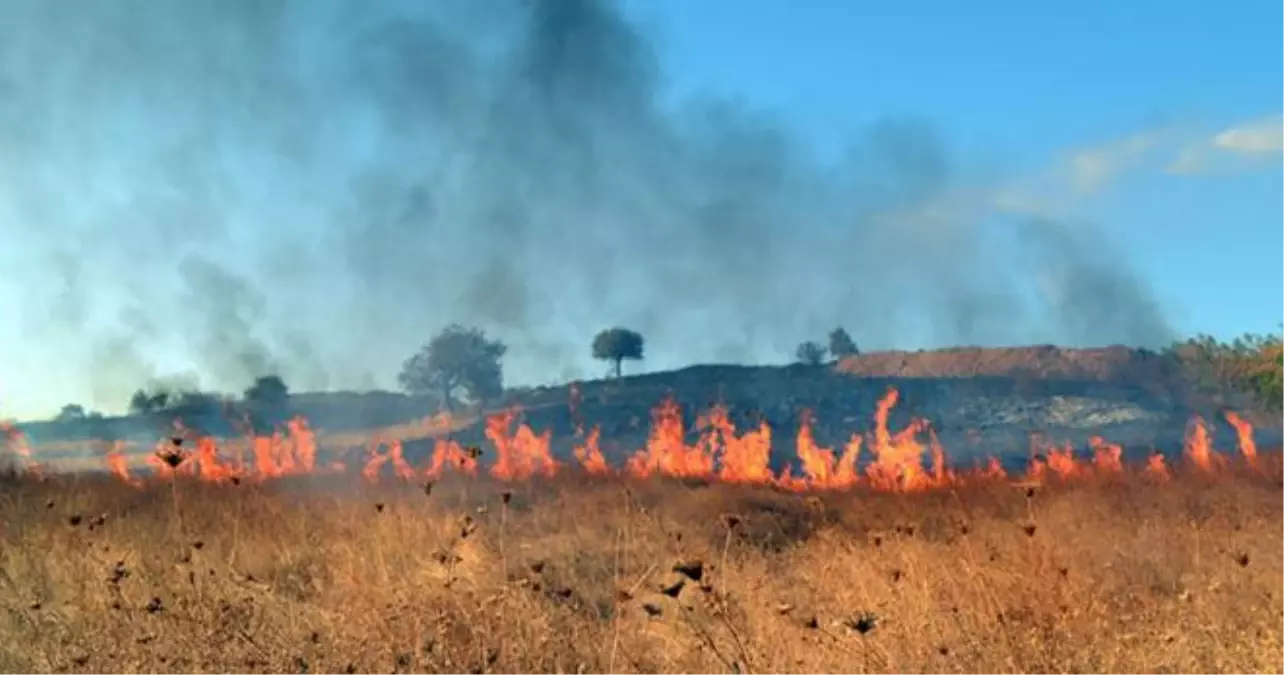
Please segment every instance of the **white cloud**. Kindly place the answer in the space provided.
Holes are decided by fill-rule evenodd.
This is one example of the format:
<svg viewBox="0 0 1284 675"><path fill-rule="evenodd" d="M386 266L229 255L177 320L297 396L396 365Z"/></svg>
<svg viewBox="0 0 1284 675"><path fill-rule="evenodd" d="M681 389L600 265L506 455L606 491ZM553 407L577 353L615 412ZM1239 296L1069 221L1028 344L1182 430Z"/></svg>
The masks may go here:
<svg viewBox="0 0 1284 675"><path fill-rule="evenodd" d="M1108 142L1064 152L1045 167L999 187L989 198L990 206L998 212L1046 216L1063 216L1072 212L1078 204L1108 190L1124 177L1137 172L1162 170L1174 174L1193 174L1246 169L1276 160L1284 153L1284 113L1249 120L1212 132L1195 133L1172 127L1149 129Z"/></svg>
<svg viewBox="0 0 1284 675"><path fill-rule="evenodd" d="M1242 166L1247 162L1270 160L1284 153L1284 113L1252 120L1221 130L1209 137L1197 138L1183 145L1177 152L1177 157L1165 168L1169 173L1186 174L1202 173L1217 170L1231 170Z"/></svg>
<svg viewBox="0 0 1284 675"><path fill-rule="evenodd" d="M1213 138L1213 145L1222 150L1246 154L1270 153L1272 154L1284 151L1284 114L1258 120L1220 132Z"/></svg>
<svg viewBox="0 0 1284 675"><path fill-rule="evenodd" d="M1066 151L1043 168L1001 186L991 196L991 206L998 212L1054 217L1067 215L1077 203L1106 191L1123 175L1156 163L1155 155L1171 144L1170 131L1166 129L1150 129L1100 144Z"/></svg>
<svg viewBox="0 0 1284 675"><path fill-rule="evenodd" d="M1163 133L1155 130L1135 134L1113 142L1072 152L1067 155L1062 171L1066 172L1071 187L1081 195L1092 195L1107 186L1118 174L1144 162L1150 152L1160 145Z"/></svg>
<svg viewBox="0 0 1284 675"><path fill-rule="evenodd" d="M1165 167L1166 172L1176 174L1191 174L1198 173L1207 164L1206 160L1207 154L1206 150L1202 148L1189 147L1179 151L1176 158Z"/></svg>

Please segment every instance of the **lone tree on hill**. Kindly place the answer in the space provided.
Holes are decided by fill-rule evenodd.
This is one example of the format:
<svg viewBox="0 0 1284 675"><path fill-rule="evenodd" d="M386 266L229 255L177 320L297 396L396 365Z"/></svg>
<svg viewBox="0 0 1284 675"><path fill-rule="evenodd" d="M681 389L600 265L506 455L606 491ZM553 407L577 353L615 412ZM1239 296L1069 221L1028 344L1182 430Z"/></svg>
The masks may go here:
<svg viewBox="0 0 1284 675"><path fill-rule="evenodd" d="M851 356L855 356L860 353L857 345L845 329L841 327L838 327L829 333L828 339L829 351L833 358L840 359Z"/></svg>
<svg viewBox="0 0 1284 675"><path fill-rule="evenodd" d="M826 354L826 350L824 346L814 341L804 341L798 345L795 354L797 361L803 364L811 366L817 366L822 365L825 360Z"/></svg>
<svg viewBox="0 0 1284 675"><path fill-rule="evenodd" d="M622 363L623 359L638 360L643 359L644 349L644 338L640 333L619 326L603 330L596 335L592 344L592 354L595 359L613 361L616 379L622 376Z"/></svg>
<svg viewBox="0 0 1284 675"><path fill-rule="evenodd" d="M468 402L481 402L498 397L503 392L502 359L508 348L501 341L489 339L482 330L453 324L441 331L405 362L398 377L399 384L408 392L415 395L438 394L447 410L453 410L457 393L462 393Z"/></svg>

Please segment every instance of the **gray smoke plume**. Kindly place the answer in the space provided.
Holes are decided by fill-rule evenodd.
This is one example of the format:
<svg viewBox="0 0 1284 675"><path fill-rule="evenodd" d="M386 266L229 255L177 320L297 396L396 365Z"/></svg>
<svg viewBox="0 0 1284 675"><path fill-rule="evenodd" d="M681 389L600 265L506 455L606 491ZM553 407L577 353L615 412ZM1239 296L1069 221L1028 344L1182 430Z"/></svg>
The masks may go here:
<svg viewBox="0 0 1284 675"><path fill-rule="evenodd" d="M708 360L779 360L798 342L843 323L863 346L897 346L910 335L935 343L1106 342L1152 344L1169 336L1151 293L1116 256L1102 259L1097 235L1077 225L1003 223L974 207L982 183L958 165L930 123L890 118L859 135L837 161L824 161L773 113L712 93L672 104L657 53L620 8L604 0L459 0L455 1L221 0L74 2L70 0L9 0L0 6L0 224L5 236L3 288L16 312L5 322L3 366L59 362L66 389L91 392L97 405L117 407L146 379L194 372L206 387L239 390L255 375L277 370L297 389L391 382L402 359L451 321L479 325L509 342L509 379L534 383L597 372L587 347L596 329L621 323L646 335L651 368Z"/></svg>

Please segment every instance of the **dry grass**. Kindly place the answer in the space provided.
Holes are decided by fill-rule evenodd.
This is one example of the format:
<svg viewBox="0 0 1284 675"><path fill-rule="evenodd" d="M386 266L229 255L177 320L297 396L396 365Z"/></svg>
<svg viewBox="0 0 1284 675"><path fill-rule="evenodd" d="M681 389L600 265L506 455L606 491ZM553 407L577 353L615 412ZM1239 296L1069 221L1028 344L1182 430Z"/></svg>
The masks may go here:
<svg viewBox="0 0 1284 675"><path fill-rule="evenodd" d="M1278 469L1269 477L1183 478L1162 488L1139 480L1026 490L997 485L910 496L864 493L806 496L732 486L595 481L580 477L512 486L444 481L427 494L417 485L362 486L342 480L286 481L269 486L175 483L138 491L100 478L12 480L0 493L0 671L529 672L687 671L722 672L1278 671L1282 670L1282 488ZM697 562L701 573L675 571L675 564Z"/></svg>

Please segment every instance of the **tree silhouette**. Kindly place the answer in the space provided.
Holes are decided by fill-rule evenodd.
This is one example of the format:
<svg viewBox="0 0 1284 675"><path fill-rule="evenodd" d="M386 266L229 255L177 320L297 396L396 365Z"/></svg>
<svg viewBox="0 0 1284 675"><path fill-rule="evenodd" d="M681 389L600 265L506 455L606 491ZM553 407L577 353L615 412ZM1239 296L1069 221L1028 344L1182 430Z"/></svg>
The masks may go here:
<svg viewBox="0 0 1284 675"><path fill-rule="evenodd" d="M200 432L206 432L225 422L228 409L232 402L228 397L216 393L201 391L194 387L178 388L169 383L159 382L153 384L150 389L139 389L132 396L129 403L129 414L160 419L168 417L180 419L187 428Z"/></svg>
<svg viewBox="0 0 1284 675"><path fill-rule="evenodd" d="M288 386L278 375L268 375L256 378L255 382L244 391L244 398L246 402L268 406L283 406L288 402L289 394Z"/></svg>
<svg viewBox="0 0 1284 675"><path fill-rule="evenodd" d="M266 430L285 421L289 414L289 390L282 378L276 375L265 375L257 378L251 386L245 390L243 397L244 403L249 412L251 423L256 430Z"/></svg>
<svg viewBox="0 0 1284 675"><path fill-rule="evenodd" d="M418 395L437 393L447 410L453 410L459 394L463 394L470 403L478 403L498 397L503 391L502 360L507 348L502 342L488 338L482 330L453 324L441 331L405 362L398 377L399 383L407 392Z"/></svg>
<svg viewBox="0 0 1284 675"><path fill-rule="evenodd" d="M804 341L798 345L795 354L797 361L804 364L812 366L819 366L824 362L826 355L826 350L824 346L814 341Z"/></svg>
<svg viewBox="0 0 1284 675"><path fill-rule="evenodd" d="M55 421L62 422L69 422L83 420L87 417L86 409L80 404L71 403L63 406L55 418Z"/></svg>
<svg viewBox="0 0 1284 675"><path fill-rule="evenodd" d="M840 359L851 356L855 356L860 353L857 345L848 333L842 327L838 327L829 333L828 340L828 349L833 358Z"/></svg>
<svg viewBox="0 0 1284 675"><path fill-rule="evenodd" d="M638 360L643 359L644 347L644 338L640 333L619 326L603 330L596 335L592 344L592 354L595 359L604 360L613 362L615 378L621 377L623 359Z"/></svg>

